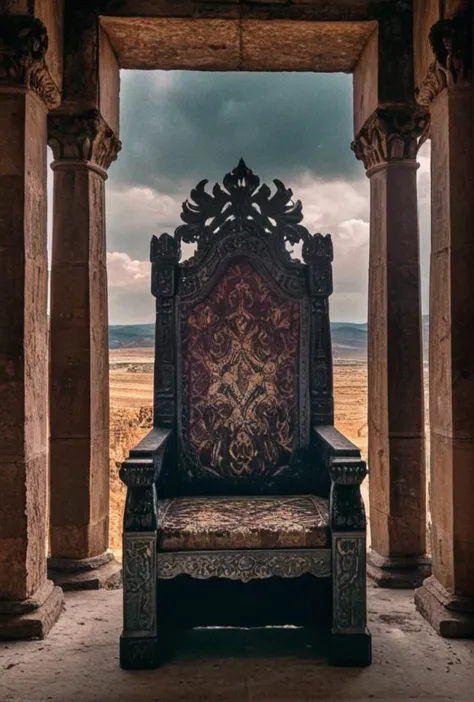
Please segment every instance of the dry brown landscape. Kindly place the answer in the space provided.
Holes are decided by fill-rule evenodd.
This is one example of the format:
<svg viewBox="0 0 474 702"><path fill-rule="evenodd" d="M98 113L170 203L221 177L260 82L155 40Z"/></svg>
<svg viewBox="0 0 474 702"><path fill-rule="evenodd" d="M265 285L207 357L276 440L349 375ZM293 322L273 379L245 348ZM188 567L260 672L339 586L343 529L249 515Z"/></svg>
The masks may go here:
<svg viewBox="0 0 474 702"><path fill-rule="evenodd" d="M125 489L118 476L120 464L126 457L128 451L147 431L151 425L153 349L143 349L134 348L111 350L110 355L111 438L110 452L111 470L110 515L111 548L120 552L121 544L121 525L125 493ZM334 369L336 426L360 447L365 457L367 448L367 368L365 363L358 361L352 363L345 361L340 365L336 362Z"/></svg>

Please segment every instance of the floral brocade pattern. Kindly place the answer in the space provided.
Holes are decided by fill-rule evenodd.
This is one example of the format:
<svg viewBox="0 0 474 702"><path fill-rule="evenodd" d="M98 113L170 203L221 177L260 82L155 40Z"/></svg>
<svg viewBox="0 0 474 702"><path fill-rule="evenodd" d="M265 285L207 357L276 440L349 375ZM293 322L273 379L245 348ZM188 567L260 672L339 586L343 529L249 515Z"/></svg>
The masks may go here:
<svg viewBox="0 0 474 702"><path fill-rule="evenodd" d="M175 551L296 548L322 548L328 546L329 532L329 513L328 500L314 495L263 497L259 496L237 497L186 497L158 500L158 550Z"/></svg>
<svg viewBox="0 0 474 702"><path fill-rule="evenodd" d="M288 463L296 444L296 431L298 420L298 371L300 318L299 303L275 293L248 262L232 264L206 300L191 308L187 317L184 344L184 372L188 387L187 433L192 460L211 476L226 477L271 476Z"/></svg>

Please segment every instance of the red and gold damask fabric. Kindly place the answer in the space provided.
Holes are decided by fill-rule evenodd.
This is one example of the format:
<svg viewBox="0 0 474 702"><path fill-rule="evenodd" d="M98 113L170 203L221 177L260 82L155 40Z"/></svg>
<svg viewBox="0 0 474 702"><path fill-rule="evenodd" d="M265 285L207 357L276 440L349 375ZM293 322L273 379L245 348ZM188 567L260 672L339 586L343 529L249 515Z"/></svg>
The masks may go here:
<svg viewBox="0 0 474 702"><path fill-rule="evenodd" d="M272 476L283 466L288 464L296 443L298 420L298 376L300 310L298 301L289 300L273 291L248 261L231 265L205 301L193 307L185 320L185 331L183 339L184 375L184 402L188 404L182 419L192 461L211 476L228 478L243 477Z"/></svg>
<svg viewBox="0 0 474 702"><path fill-rule="evenodd" d="M269 548L327 548L329 541L329 523L328 500L314 495L264 497L258 496L236 497L183 497L158 501L158 550L175 551L253 549Z"/></svg>

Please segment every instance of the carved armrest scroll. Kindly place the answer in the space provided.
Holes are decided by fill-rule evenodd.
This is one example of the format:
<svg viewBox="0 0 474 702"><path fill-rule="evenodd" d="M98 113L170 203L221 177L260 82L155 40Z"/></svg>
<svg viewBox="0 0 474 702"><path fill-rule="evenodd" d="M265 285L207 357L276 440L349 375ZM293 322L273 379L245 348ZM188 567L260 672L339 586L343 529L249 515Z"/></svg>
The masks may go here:
<svg viewBox="0 0 474 702"><path fill-rule="evenodd" d="M131 450L129 456L123 463L120 470L120 479L128 486L124 517L124 532L148 532L157 530L157 523L156 482L160 474L167 444L172 432L168 429L154 427L138 445Z"/></svg>
<svg viewBox="0 0 474 702"><path fill-rule="evenodd" d="M316 426L314 430L316 442L320 449L331 480L330 505L330 526L333 531L364 531L366 527L365 509L360 490L360 486L367 474L366 462L361 459L360 450L337 430L332 426Z"/></svg>
<svg viewBox="0 0 474 702"><path fill-rule="evenodd" d="M367 468L366 463L359 458L355 457L336 457L330 457L329 466L329 473L332 483L338 485L355 485L360 486L367 474Z"/></svg>

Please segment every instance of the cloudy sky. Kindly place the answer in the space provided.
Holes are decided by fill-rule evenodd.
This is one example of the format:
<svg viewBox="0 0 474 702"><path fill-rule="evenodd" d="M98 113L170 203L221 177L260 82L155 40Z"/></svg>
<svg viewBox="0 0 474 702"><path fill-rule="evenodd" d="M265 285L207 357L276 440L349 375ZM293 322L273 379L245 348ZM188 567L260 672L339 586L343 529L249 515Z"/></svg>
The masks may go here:
<svg viewBox="0 0 474 702"><path fill-rule="evenodd" d="M352 79L349 75L164 72L139 72L123 71L121 91L121 138L124 145L118 161L111 166L107 186L107 235L110 324L153 322L154 301L150 293L149 241L152 235L172 231L179 225L181 205L191 189L200 179L219 180L236 165L241 156L263 181L282 180L303 203L304 223L312 231L332 234L335 252L334 273L335 291L331 300L331 316L334 321L366 322L368 249L369 185L363 169L350 150L352 134ZM419 182L424 298L427 299L429 152L425 146L420 159Z"/></svg>

